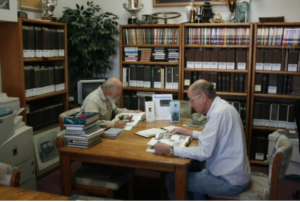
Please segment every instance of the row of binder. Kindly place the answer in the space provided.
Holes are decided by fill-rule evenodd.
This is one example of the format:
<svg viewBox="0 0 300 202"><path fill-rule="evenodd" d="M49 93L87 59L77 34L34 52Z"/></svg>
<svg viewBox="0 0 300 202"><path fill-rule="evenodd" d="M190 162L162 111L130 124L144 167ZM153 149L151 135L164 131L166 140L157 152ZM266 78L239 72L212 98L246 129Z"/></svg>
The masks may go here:
<svg viewBox="0 0 300 202"><path fill-rule="evenodd" d="M167 48L159 47L151 48L131 47L124 47L124 61L161 61L178 62L179 58L179 52L178 48Z"/></svg>
<svg viewBox="0 0 300 202"><path fill-rule="evenodd" d="M23 33L23 57L26 58L30 58L53 57L64 57L65 55L65 33L63 29L51 29L46 27L30 26L23 25L22 27Z"/></svg>
<svg viewBox="0 0 300 202"><path fill-rule="evenodd" d="M263 74L257 73L255 76L255 93L277 94L285 94L296 95L300 95L300 76L296 75L292 75L272 74Z"/></svg>
<svg viewBox="0 0 300 202"><path fill-rule="evenodd" d="M192 68L215 69L235 69L244 70L248 69L248 50L242 49L233 50L227 49L187 49L186 52L186 67L188 68Z"/></svg>
<svg viewBox="0 0 300 202"><path fill-rule="evenodd" d="M257 49L256 54L256 61L255 68L256 70L279 71L300 71L300 51L294 50L288 50L284 49L280 50L273 50Z"/></svg>
<svg viewBox="0 0 300 202"><path fill-rule="evenodd" d="M300 31L300 27L270 27L264 26L266 27L258 27L257 32L257 45L273 45L282 46L280 45L287 46L295 46L300 45L300 37L299 39Z"/></svg>
<svg viewBox="0 0 300 202"><path fill-rule="evenodd" d="M250 28L248 27L199 27L197 28L193 27L189 27L191 28L186 28L186 44L189 45L249 45L250 32Z"/></svg>
<svg viewBox="0 0 300 202"><path fill-rule="evenodd" d="M246 125L246 110L247 110L246 106L246 102L240 101L228 101L228 103L234 106L238 113L239 113L244 126Z"/></svg>
<svg viewBox="0 0 300 202"><path fill-rule="evenodd" d="M169 89L178 89L178 66L162 66L154 65L156 66L142 65L131 65L128 67L123 67L123 85L126 86L135 87L148 88Z"/></svg>
<svg viewBox="0 0 300 202"><path fill-rule="evenodd" d="M53 104L39 109L33 110L31 111L27 110L27 125L29 126L36 127L53 121L58 120L58 116L63 112L65 111L64 109L64 105L61 103L57 104ZM31 107L26 107L27 109Z"/></svg>
<svg viewBox="0 0 300 202"><path fill-rule="evenodd" d="M210 82L214 85L216 91L221 92L247 92L247 81L247 74L241 73L232 73L202 72L197 72L185 71L184 74L184 89L187 90L191 84L200 79L204 79Z"/></svg>
<svg viewBox="0 0 300 202"><path fill-rule="evenodd" d="M51 66L47 67L41 66L25 66L24 68L25 84L25 97L30 97L49 93L59 91L65 90L65 78L64 67L62 66Z"/></svg>
<svg viewBox="0 0 300 202"><path fill-rule="evenodd" d="M256 126L272 127L277 128L283 128L294 129L296 128L295 121L294 109L294 105L290 104L266 103L268 102L255 102L254 104L253 125Z"/></svg>
<svg viewBox="0 0 300 202"><path fill-rule="evenodd" d="M175 44L179 45L179 28L125 28L127 29L123 29L123 44Z"/></svg>

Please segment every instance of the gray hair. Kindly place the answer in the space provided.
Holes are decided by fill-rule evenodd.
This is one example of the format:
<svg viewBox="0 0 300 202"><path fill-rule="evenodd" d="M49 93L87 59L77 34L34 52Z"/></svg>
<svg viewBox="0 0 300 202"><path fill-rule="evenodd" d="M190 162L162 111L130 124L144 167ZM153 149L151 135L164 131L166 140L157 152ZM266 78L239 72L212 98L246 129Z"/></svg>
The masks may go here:
<svg viewBox="0 0 300 202"><path fill-rule="evenodd" d="M117 87L114 81L109 79L106 79L108 80L104 80L106 81L101 85L102 89L106 91L111 90L115 91Z"/></svg>
<svg viewBox="0 0 300 202"><path fill-rule="evenodd" d="M216 97L217 96L216 93L214 86L211 82L205 81L203 82L198 82L193 85L192 90L194 92L197 94L201 94L202 93L206 94L208 98L212 99Z"/></svg>

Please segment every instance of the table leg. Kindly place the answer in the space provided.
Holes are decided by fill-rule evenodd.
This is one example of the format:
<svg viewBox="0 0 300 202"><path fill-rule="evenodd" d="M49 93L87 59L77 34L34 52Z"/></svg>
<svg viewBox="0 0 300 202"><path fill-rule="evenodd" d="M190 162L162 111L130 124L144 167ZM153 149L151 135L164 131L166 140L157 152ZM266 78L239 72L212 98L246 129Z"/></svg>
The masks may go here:
<svg viewBox="0 0 300 202"><path fill-rule="evenodd" d="M61 187L62 195L69 196L72 194L72 187L71 172L71 168L69 156L66 154L60 154L60 169L61 183Z"/></svg>
<svg viewBox="0 0 300 202"><path fill-rule="evenodd" d="M185 166L176 166L175 171L175 200L186 200L186 196L187 192L186 188L187 186L187 167Z"/></svg>

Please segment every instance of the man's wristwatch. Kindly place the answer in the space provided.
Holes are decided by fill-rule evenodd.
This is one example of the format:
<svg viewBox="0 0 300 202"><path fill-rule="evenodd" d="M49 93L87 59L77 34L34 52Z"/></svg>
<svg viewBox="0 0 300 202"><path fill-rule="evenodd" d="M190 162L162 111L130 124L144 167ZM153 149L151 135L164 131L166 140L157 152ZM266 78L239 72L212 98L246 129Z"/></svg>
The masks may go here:
<svg viewBox="0 0 300 202"><path fill-rule="evenodd" d="M174 152L174 148L175 147L171 146L169 152L170 155L174 155L173 152Z"/></svg>

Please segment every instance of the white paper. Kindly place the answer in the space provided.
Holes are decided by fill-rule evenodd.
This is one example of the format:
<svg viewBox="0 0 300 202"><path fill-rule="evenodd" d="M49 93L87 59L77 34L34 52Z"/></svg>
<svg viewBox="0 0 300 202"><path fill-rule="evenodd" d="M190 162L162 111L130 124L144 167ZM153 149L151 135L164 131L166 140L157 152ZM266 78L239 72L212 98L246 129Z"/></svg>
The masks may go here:
<svg viewBox="0 0 300 202"><path fill-rule="evenodd" d="M154 103L155 115L155 119L158 120L170 120L170 102L173 98L172 94L154 94L152 99Z"/></svg>
<svg viewBox="0 0 300 202"><path fill-rule="evenodd" d="M154 122L155 120L154 104L154 102L150 101L146 101L145 104L146 120L146 122Z"/></svg>

